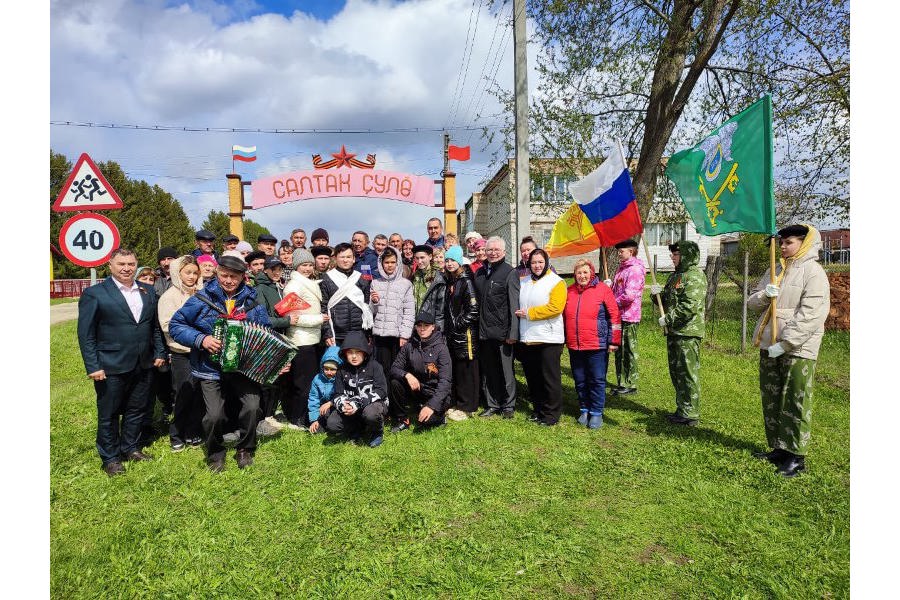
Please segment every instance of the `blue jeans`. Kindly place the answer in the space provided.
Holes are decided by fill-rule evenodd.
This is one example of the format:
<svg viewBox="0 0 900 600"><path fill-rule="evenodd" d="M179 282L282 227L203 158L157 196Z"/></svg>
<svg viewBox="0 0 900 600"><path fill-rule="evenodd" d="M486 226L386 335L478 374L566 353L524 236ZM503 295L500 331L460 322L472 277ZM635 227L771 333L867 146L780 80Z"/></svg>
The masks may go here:
<svg viewBox="0 0 900 600"><path fill-rule="evenodd" d="M571 369L575 383L575 387L581 411L587 411L592 415L599 415L603 413L605 402L606 375L608 359L608 351L604 349L600 350L587 350L581 351L569 349Z"/></svg>

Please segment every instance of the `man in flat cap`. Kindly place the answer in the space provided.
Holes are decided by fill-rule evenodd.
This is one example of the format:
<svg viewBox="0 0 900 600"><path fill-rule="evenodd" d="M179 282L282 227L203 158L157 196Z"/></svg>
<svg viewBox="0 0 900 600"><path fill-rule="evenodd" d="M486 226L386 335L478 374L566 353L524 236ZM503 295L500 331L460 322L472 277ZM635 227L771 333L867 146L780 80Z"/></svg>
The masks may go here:
<svg viewBox="0 0 900 600"><path fill-rule="evenodd" d="M229 234L224 237L222 241L223 245L223 252L230 250L235 250L240 240L235 234Z"/></svg>
<svg viewBox="0 0 900 600"><path fill-rule="evenodd" d="M618 307L622 321L622 341L619 349L615 354L616 385L609 390L613 394L630 394L637 392L638 370L638 351L637 342L638 326L641 320L641 307L643 291L645 286L645 266L637 256L638 246L636 240L628 239L615 245L618 254L619 266L610 285Z"/></svg>
<svg viewBox="0 0 900 600"><path fill-rule="evenodd" d="M329 246L329 234L325 229L321 228L317 228L311 233L310 237L310 241L313 247L320 246Z"/></svg>
<svg viewBox="0 0 900 600"><path fill-rule="evenodd" d="M199 257L205 255L213 257L218 262L219 255L214 250L214 243L216 239L215 234L208 230L200 230L195 233L195 242L196 248L191 252L195 257Z"/></svg>
<svg viewBox="0 0 900 600"><path fill-rule="evenodd" d="M257 250L262 251L267 256L275 256L276 245L278 241L276 237L270 234L260 234L257 239Z"/></svg>
<svg viewBox="0 0 900 600"><path fill-rule="evenodd" d="M696 426L699 419L700 389L699 377L700 361L700 344L705 332L705 304L707 281L705 274L699 267L700 250L694 241L681 240L669 246L675 269L660 292L665 315L659 318L659 325L664 328L666 336L669 373L675 391L677 410L666 418L675 425ZM657 287L651 286L651 293L657 293Z"/></svg>
<svg viewBox="0 0 900 600"><path fill-rule="evenodd" d="M239 468L244 468L252 464L257 442L257 424L260 412L260 385L238 372L222 373L218 363L211 361L211 355L222 351L222 342L213 336L214 323L222 315L227 313L227 300L234 300L234 308L231 314L247 321L267 326L271 325L265 306L257 302L256 291L245 284L246 263L235 256L223 256L219 262L215 279L191 297L172 317L169 327L171 337L178 343L191 348L191 374L199 381L206 409L202 422L205 436L207 463L210 470L217 473L224 470L226 450L223 441L227 419L225 408L226 397L232 397L240 404L239 421L241 436L236 445L235 459Z"/></svg>

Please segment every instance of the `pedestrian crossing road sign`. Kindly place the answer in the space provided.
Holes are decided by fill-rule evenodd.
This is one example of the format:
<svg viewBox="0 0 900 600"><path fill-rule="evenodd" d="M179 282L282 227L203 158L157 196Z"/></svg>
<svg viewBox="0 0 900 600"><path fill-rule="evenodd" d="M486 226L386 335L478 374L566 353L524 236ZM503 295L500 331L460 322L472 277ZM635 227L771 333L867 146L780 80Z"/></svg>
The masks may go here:
<svg viewBox="0 0 900 600"><path fill-rule="evenodd" d="M52 210L57 212L99 210L119 209L123 208L123 202L87 153L82 153L52 206Z"/></svg>

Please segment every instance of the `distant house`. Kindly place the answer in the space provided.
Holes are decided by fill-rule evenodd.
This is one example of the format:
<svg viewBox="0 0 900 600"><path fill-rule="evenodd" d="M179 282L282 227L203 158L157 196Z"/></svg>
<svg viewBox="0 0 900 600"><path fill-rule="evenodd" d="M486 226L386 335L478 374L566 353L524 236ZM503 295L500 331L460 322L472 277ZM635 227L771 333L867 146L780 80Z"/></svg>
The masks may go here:
<svg viewBox="0 0 900 600"><path fill-rule="evenodd" d="M481 190L472 194L457 215L458 230L461 240L468 231L477 231L485 237L498 236L506 240L508 260L515 265L518 261L518 240L512 240L516 220L515 159L508 159ZM563 174L557 160L537 158L531 160L531 171L541 176L533 177L530 212L530 234L540 246L546 245L550 238L554 224L572 200L567 186L581 177ZM645 224L645 234L651 261L656 257L657 268L662 271L674 270L667 245L684 238L697 242L701 252L700 264L705 266L707 257L720 254L719 239L698 234L679 204L673 211L671 205L650 213ZM586 258L599 266L599 250L580 255L553 259L552 263L559 273L570 274L577 259ZM638 257L649 267L642 247Z"/></svg>
<svg viewBox="0 0 900 600"><path fill-rule="evenodd" d="M850 228L839 228L820 231L822 242L822 248L820 251L820 259L823 263L828 264L832 263L847 264L850 262Z"/></svg>

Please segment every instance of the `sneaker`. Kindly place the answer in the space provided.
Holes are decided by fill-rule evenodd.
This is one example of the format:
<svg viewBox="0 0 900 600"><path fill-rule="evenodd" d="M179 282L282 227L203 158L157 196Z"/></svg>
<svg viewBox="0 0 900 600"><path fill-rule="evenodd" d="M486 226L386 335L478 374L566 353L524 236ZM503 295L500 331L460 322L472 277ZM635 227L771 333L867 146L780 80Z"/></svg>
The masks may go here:
<svg viewBox="0 0 900 600"><path fill-rule="evenodd" d="M203 442L202 438L198 437L191 437L186 440L187 444L193 447L197 447L202 445L204 443Z"/></svg>
<svg viewBox="0 0 900 600"><path fill-rule="evenodd" d="M281 430L284 426L284 424L277 420L274 416L270 416L264 420L277 430Z"/></svg>
<svg viewBox="0 0 900 600"><path fill-rule="evenodd" d="M623 388L619 388L617 392L615 392L619 395L628 395L632 394L637 393L637 388L633 387L627 387Z"/></svg>
<svg viewBox="0 0 900 600"><path fill-rule="evenodd" d="M240 437L239 431L235 431L233 432L227 433L223 435L223 443L236 443Z"/></svg>
<svg viewBox="0 0 900 600"><path fill-rule="evenodd" d="M536 422L540 421L540 417L535 413L531 413L528 418L528 421L532 422Z"/></svg>
<svg viewBox="0 0 900 600"><path fill-rule="evenodd" d="M171 451L174 452L179 452L185 449L185 444L184 442L176 441L171 441L170 443Z"/></svg>
<svg viewBox="0 0 900 600"><path fill-rule="evenodd" d="M584 426L588 424L588 411L586 410L582 410L577 420L577 424Z"/></svg>
<svg viewBox="0 0 900 600"><path fill-rule="evenodd" d="M391 428L391 433L395 434L401 432L410 428L410 423L408 419L404 420Z"/></svg>
<svg viewBox="0 0 900 600"><path fill-rule="evenodd" d="M680 416L676 414L667 417L668 421L673 424L694 427L698 424L698 419L691 419Z"/></svg>
<svg viewBox="0 0 900 600"><path fill-rule="evenodd" d="M446 418L452 421L462 421L468 419L468 414L463 411L455 409L450 408L446 414Z"/></svg>
<svg viewBox="0 0 900 600"><path fill-rule="evenodd" d="M588 429L598 429L603 426L603 421L602 414L598 414L594 415L590 415L587 425Z"/></svg>
<svg viewBox="0 0 900 600"><path fill-rule="evenodd" d="M383 434L379 432L374 434L369 441L369 447L373 448L377 447L381 445L383 441Z"/></svg>
<svg viewBox="0 0 900 600"><path fill-rule="evenodd" d="M303 431L307 431L308 428L298 423L294 423L288 422L287 424L287 428L291 430Z"/></svg>

